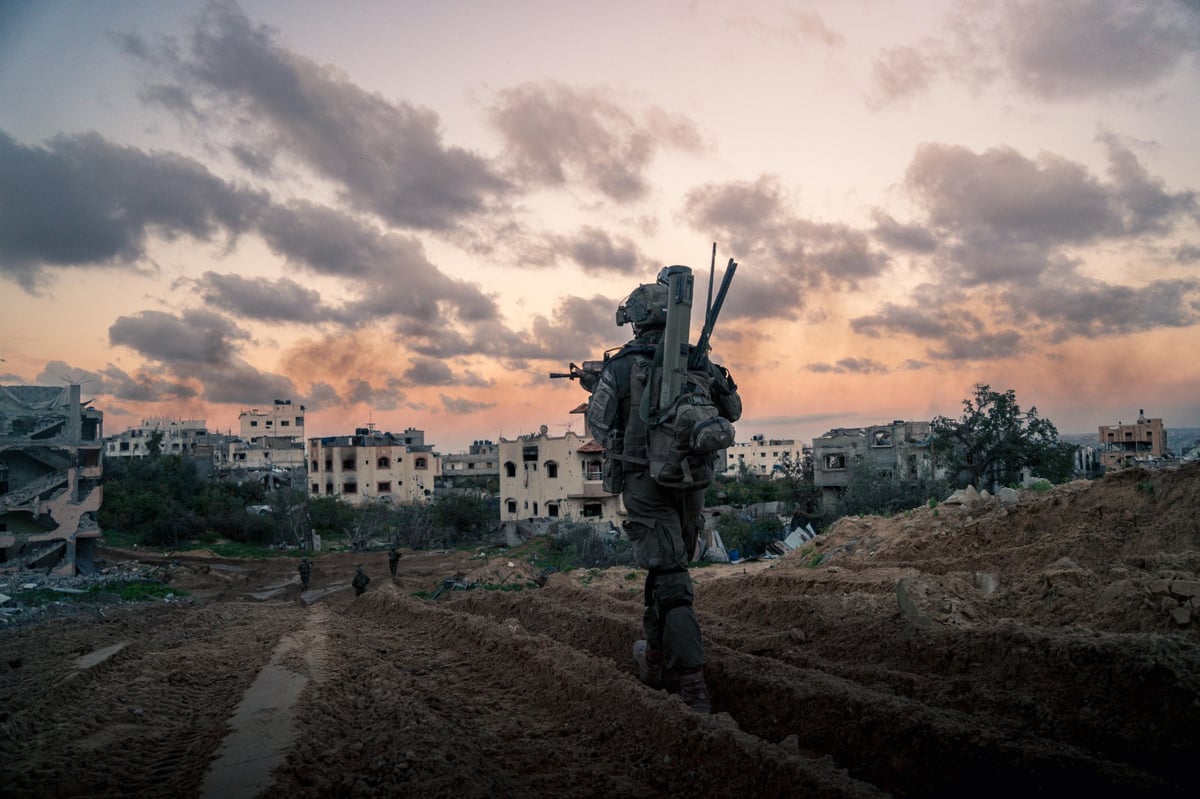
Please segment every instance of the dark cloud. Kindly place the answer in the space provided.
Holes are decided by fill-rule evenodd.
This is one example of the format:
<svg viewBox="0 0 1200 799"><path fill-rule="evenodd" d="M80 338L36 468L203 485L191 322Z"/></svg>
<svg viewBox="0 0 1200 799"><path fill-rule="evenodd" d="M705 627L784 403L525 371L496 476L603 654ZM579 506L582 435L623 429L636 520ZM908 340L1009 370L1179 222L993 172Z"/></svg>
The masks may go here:
<svg viewBox="0 0 1200 799"><path fill-rule="evenodd" d="M1182 221L1197 217L1195 192L1168 193L1161 179L1149 175L1130 148L1114 136L1101 136L1109 157L1111 182L1103 183L1080 164L1049 153L1032 160L1007 147L994 148L978 154L958 145L926 144L919 147L908 169L902 186L924 213L927 221L910 229L928 232L943 244L935 262L944 279L970 285L1035 281L1044 273L1070 268L1066 248L1171 231ZM889 219L887 229L876 229L885 241L895 240L896 224Z"/></svg>
<svg viewBox="0 0 1200 799"><path fill-rule="evenodd" d="M849 373L864 374L886 374L889 370L887 366L871 359L865 358L843 358L832 364L826 363L809 363L805 368L809 371L820 373L830 373L845 374Z"/></svg>
<svg viewBox="0 0 1200 799"><path fill-rule="evenodd" d="M626 328L618 328L615 323L615 311L623 298L614 299L596 295L589 298L569 296L549 315L536 315L531 322L532 336L538 347L527 356L580 363L584 360L598 359L603 350L622 343L633 334ZM629 286L630 292L637 285Z"/></svg>
<svg viewBox="0 0 1200 799"><path fill-rule="evenodd" d="M923 226L901 224L888 214L877 209L873 214L875 226L870 233L888 249L917 254L930 254L938 248L938 240L934 233Z"/></svg>
<svg viewBox="0 0 1200 799"><path fill-rule="evenodd" d="M442 231L485 209L494 198L509 187L482 156L443 143L439 118L435 112L367 92L351 83L339 72L281 48L272 29L253 25L234 3L209 3L185 50L170 40L154 48L133 45L136 39L126 36L126 52L142 57L160 76L165 69L172 81L161 80L143 95L209 131L237 119L238 158L256 170L269 163L260 157L276 145L340 188L342 201L355 209L372 212L398 226Z"/></svg>
<svg viewBox="0 0 1200 799"><path fill-rule="evenodd" d="M541 84L530 83L500 91L491 112L491 121L504 138L507 155L519 180L537 186L558 186L578 182L616 201L630 201L644 196L649 189L644 174L660 150L700 151L700 136L693 122L653 107L639 116L623 106L602 89L579 89L548 81Z"/></svg>
<svg viewBox="0 0 1200 799"><path fill-rule="evenodd" d="M946 15L941 35L882 51L875 60L867 103L876 108L924 92L942 73L979 88L1003 81L1032 96L1048 101L1072 101L1146 87L1160 82L1195 58L1200 30L1200 9L1196 3L1165 0L1075 0L1071 2L1049 3L1026 0L1006 0L991 4L967 4Z"/></svg>
<svg viewBox="0 0 1200 799"><path fill-rule="evenodd" d="M1115 201L1122 210L1125 230L1130 235L1154 234L1159 235L1170 232L1178 220L1190 218L1200 222L1196 193L1191 191L1173 193L1166 191L1164 180L1150 175L1128 144L1115 135L1105 133L1098 137L1107 151Z"/></svg>
<svg viewBox="0 0 1200 799"><path fill-rule="evenodd" d="M495 300L474 284L449 277L429 262L419 241L410 237L385 234L338 210L297 201L286 207L276 206L263 216L262 233L271 248L294 262L321 274L347 278L359 295L359 299L346 305L339 313L346 324L391 317L408 317L426 324L440 321L444 327L458 321L475 324L492 321L499 315Z"/></svg>
<svg viewBox="0 0 1200 799"><path fill-rule="evenodd" d="M94 371L71 366L62 361L56 360L47 363L43 370L35 379L35 384L44 385L70 382L82 384L86 393L105 396L118 400L134 402L159 402L165 400L184 400L196 397L198 393L194 387L185 383L168 380L143 369L133 376L111 364L98 371Z"/></svg>
<svg viewBox="0 0 1200 799"><path fill-rule="evenodd" d="M249 333L224 317L208 311L196 310L185 311L179 316L148 309L136 315L119 317L109 328L109 343L115 346L127 346L150 360L173 364L186 372L199 365L217 365L230 363L241 341L249 339Z"/></svg>
<svg viewBox="0 0 1200 799"><path fill-rule="evenodd" d="M614 273L624 275L634 275L647 269L647 260L634 241L625 236L613 235L596 227L584 226L569 237L556 237L552 240L564 251L588 274Z"/></svg>
<svg viewBox="0 0 1200 799"><path fill-rule="evenodd" d="M973 336L952 335L943 340L940 346L930 347L927 351L929 356L936 359L957 361L966 360L990 360L1015 356L1019 354L1022 337L1018 331L1008 330L994 333L984 333Z"/></svg>
<svg viewBox="0 0 1200 799"><path fill-rule="evenodd" d="M852 319L851 327L855 332L875 338L888 338L898 336L910 336L931 342L926 355L935 360L983 360L1016 355L1023 338L1020 333L1010 330L989 333L985 321L958 304L904 306L887 303L876 314ZM905 368L922 368L924 363L916 360Z"/></svg>
<svg viewBox="0 0 1200 799"><path fill-rule="evenodd" d="M496 406L496 403L475 401L462 398L456 398L443 394L439 396L445 410L451 414L460 415L466 415L482 411Z"/></svg>
<svg viewBox="0 0 1200 799"><path fill-rule="evenodd" d="M1007 58L1007 66L1015 83L1033 94L1048 99L1077 98L1148 85L1163 78L1184 60L1195 56L1200 27L1200 17L1195 8L1166 0L1079 0L1064 3L1010 2L1005 4L998 50Z"/></svg>
<svg viewBox="0 0 1200 799"><path fill-rule="evenodd" d="M193 366L193 372L203 385L203 400L216 403L238 403L248 405L261 403L264 397L297 397L300 393L289 377L261 371L237 356L218 364L206 363ZM172 370L179 371L179 364L170 364Z"/></svg>
<svg viewBox="0 0 1200 799"><path fill-rule="evenodd" d="M755 181L705 185L692 190L685 196L683 214L692 227L713 232L725 250L735 253L738 260L754 263L754 277L739 277L736 299L730 306L731 314L792 318L803 306L805 290L818 287L855 287L862 281L877 278L888 266L888 256L872 249L867 235L848 226L813 222L795 216L777 178L764 175Z"/></svg>
<svg viewBox="0 0 1200 799"><path fill-rule="evenodd" d="M1137 333L1164 327L1187 327L1200 323L1200 279L1160 280L1138 288L1107 284L1073 275L1071 280L1060 285L1048 286L1011 287L1004 295L1004 300L1024 318L1031 317L1041 324L1049 327L1051 340L1056 343L1075 336L1091 338Z"/></svg>
<svg viewBox="0 0 1200 799"><path fill-rule="evenodd" d="M1176 261L1180 263L1187 264L1195 263L1200 260L1200 245L1186 244L1178 247L1175 251L1174 256Z"/></svg>
<svg viewBox="0 0 1200 799"><path fill-rule="evenodd" d="M45 267L130 266L144 258L147 240L153 235L169 240L184 235L206 242L221 234L231 238L248 228L266 203L265 195L230 187L197 162L174 154L149 154L132 147L117 147L95 133L55 137L44 147L25 147L0 131L0 271L31 292L44 277Z"/></svg>
<svg viewBox="0 0 1200 799"><path fill-rule="evenodd" d="M234 274L219 274L208 270L195 283L198 294L210 306L230 312L243 318L272 322L289 322L316 323L328 315L319 292L305 287L288 278L248 278Z"/></svg>
<svg viewBox="0 0 1200 799"><path fill-rule="evenodd" d="M401 377L406 384L418 386L442 386L456 384L458 381L449 365L441 360L429 358L414 358Z"/></svg>
<svg viewBox="0 0 1200 799"><path fill-rule="evenodd" d="M291 380L284 376L263 372L246 362L238 353L242 343L249 339L248 333L226 318L206 310L188 310L177 316L157 311L144 311L136 315L119 317L108 330L111 345L129 347L148 360L159 364L164 371L180 380L197 381L203 386L200 396L206 401L221 403L251 403L261 401L262 397L291 397L299 394Z"/></svg>
<svg viewBox="0 0 1200 799"><path fill-rule="evenodd" d="M888 302L875 314L851 319L851 327L855 332L875 338L887 338L896 335L904 335L934 340L956 335L975 333L983 329L983 322L976 316L951 307L930 307L923 305L903 306Z"/></svg>

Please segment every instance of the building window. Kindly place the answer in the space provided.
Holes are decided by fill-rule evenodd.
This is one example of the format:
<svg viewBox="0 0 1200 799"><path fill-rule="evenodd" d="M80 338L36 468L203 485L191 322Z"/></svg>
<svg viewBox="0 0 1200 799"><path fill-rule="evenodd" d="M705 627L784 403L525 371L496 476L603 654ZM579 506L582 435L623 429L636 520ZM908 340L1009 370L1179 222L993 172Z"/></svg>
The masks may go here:
<svg viewBox="0 0 1200 799"><path fill-rule="evenodd" d="M428 463L426 458L422 457L417 457L414 462L414 469L424 470L428 468Z"/></svg>
<svg viewBox="0 0 1200 799"><path fill-rule="evenodd" d="M282 420L281 419L280 424L281 427L285 427L289 426L289 421L287 420Z"/></svg>
<svg viewBox="0 0 1200 799"><path fill-rule="evenodd" d="M506 505L506 509L509 514L516 514L518 509L517 502L515 499L508 499Z"/></svg>
<svg viewBox="0 0 1200 799"><path fill-rule="evenodd" d="M345 458L342 462L342 471L353 471L357 468L353 458Z"/></svg>
<svg viewBox="0 0 1200 799"><path fill-rule="evenodd" d="M377 487L378 493L391 493L391 482L380 482Z"/></svg>
<svg viewBox="0 0 1200 799"><path fill-rule="evenodd" d="M334 487L332 483L326 483L326 494L332 495L334 492Z"/></svg>
<svg viewBox="0 0 1200 799"><path fill-rule="evenodd" d="M311 470L314 472L318 471L318 463L315 459L311 463Z"/></svg>
<svg viewBox="0 0 1200 799"><path fill-rule="evenodd" d="M273 424L271 420L267 420L266 422L265 420L265 426L268 428L272 427Z"/></svg>
<svg viewBox="0 0 1200 799"><path fill-rule="evenodd" d="M377 464L377 468L388 469L391 465L390 458L386 456L378 457Z"/></svg>
<svg viewBox="0 0 1200 799"><path fill-rule="evenodd" d="M251 420L250 423L250 427L256 427L259 425L258 424L257 420Z"/></svg>
<svg viewBox="0 0 1200 799"><path fill-rule="evenodd" d="M872 446L879 447L888 447L892 446L892 435L890 431L886 430L878 430L873 432L872 439Z"/></svg>
<svg viewBox="0 0 1200 799"><path fill-rule="evenodd" d="M326 459L324 463L326 471L332 471L333 466L331 459Z"/></svg>
<svg viewBox="0 0 1200 799"><path fill-rule="evenodd" d="M129 451L130 445L128 441L121 441L119 444L119 448L121 452L125 452Z"/></svg>
<svg viewBox="0 0 1200 799"><path fill-rule="evenodd" d="M303 427L304 425L304 417L300 416L302 417L296 417L295 422L297 427Z"/></svg>
<svg viewBox="0 0 1200 799"><path fill-rule="evenodd" d="M825 456L825 468L828 470L840 470L846 468L845 459L845 455L841 453L834 454L829 454Z"/></svg>
<svg viewBox="0 0 1200 799"><path fill-rule="evenodd" d="M506 476L510 478L515 477L516 473L516 468L515 463L510 461L505 463L505 472Z"/></svg>
<svg viewBox="0 0 1200 799"><path fill-rule="evenodd" d="M523 461L529 462L530 461L536 462L538 459L538 447L535 445L528 445L523 447L523 454L522 452Z"/></svg>
<svg viewBox="0 0 1200 799"><path fill-rule="evenodd" d="M357 486L356 482L345 482L342 487L342 492L345 494L357 494Z"/></svg>
<svg viewBox="0 0 1200 799"><path fill-rule="evenodd" d="M550 502L547 506L547 515L552 518L557 518L559 515L559 509L558 505Z"/></svg>
<svg viewBox="0 0 1200 799"><path fill-rule="evenodd" d="M558 478L558 464L553 461L548 461L545 465L546 474L548 478Z"/></svg>
<svg viewBox="0 0 1200 799"><path fill-rule="evenodd" d="M311 486L311 493L315 495L320 495L320 487L318 483L312 483Z"/></svg>
<svg viewBox="0 0 1200 799"><path fill-rule="evenodd" d="M602 462L598 460L590 460L585 465L585 479L590 481L603 480L602 467Z"/></svg>
<svg viewBox="0 0 1200 799"><path fill-rule="evenodd" d="M584 503L582 510L582 517L598 517L602 515L602 503Z"/></svg>

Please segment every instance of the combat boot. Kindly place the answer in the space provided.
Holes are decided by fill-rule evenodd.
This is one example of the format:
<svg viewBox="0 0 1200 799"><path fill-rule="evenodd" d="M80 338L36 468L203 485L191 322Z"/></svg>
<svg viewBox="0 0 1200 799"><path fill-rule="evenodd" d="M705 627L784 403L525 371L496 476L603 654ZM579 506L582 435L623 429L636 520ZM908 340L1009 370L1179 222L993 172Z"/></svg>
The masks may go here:
<svg viewBox="0 0 1200 799"><path fill-rule="evenodd" d="M663 657L661 651L650 646L646 640L636 640L633 646L633 656L638 667L639 679L645 684L654 688L661 688L663 684Z"/></svg>
<svg viewBox="0 0 1200 799"><path fill-rule="evenodd" d="M703 674L703 667L698 667L694 669L679 675L679 696L688 707L695 712L703 714L710 714L712 709L710 695Z"/></svg>

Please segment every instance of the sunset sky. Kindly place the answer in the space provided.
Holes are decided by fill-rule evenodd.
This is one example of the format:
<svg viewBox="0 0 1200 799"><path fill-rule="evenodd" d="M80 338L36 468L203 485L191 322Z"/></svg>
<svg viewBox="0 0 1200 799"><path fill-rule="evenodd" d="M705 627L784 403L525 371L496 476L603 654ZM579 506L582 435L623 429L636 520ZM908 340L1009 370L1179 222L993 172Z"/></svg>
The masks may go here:
<svg viewBox="0 0 1200 799"><path fill-rule="evenodd" d="M707 2L176 2L0 2L0 384L81 384L112 435L151 416L206 420L211 430L236 429L238 412L286 398L305 405L308 436L418 427L442 453L538 430L585 432L570 410L587 397L577 384L546 375L623 343L630 333L613 322L617 303L666 264L695 269L698 331L716 242L718 274L731 256L740 264L713 340L713 357L732 369L745 403L738 434L808 440L832 428L958 415L976 383L1013 391L1066 435L1148 414L1171 427L1200 426L1200 8L1196 0Z"/></svg>

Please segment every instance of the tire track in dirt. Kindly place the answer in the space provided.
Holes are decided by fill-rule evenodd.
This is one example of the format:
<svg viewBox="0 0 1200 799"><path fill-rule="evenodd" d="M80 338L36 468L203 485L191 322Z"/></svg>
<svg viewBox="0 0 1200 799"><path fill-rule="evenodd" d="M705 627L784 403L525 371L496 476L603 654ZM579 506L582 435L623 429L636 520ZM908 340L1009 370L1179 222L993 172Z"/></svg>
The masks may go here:
<svg viewBox="0 0 1200 799"><path fill-rule="evenodd" d="M278 636L273 631L290 616L298 623L303 615L288 606L213 606L198 609L149 605L115 610L100 624L56 625L52 636L37 627L5 638L6 667L0 675L0 694L6 698L0 735L0 777L7 797L82 796L103 797L195 795L210 756L225 733L225 724L250 681L269 656ZM129 644L103 662L64 681L82 654L123 641ZM34 674L14 660L36 664ZM55 650L50 658L39 650L48 645ZM120 750L121 757L104 757L104 753Z"/></svg>

